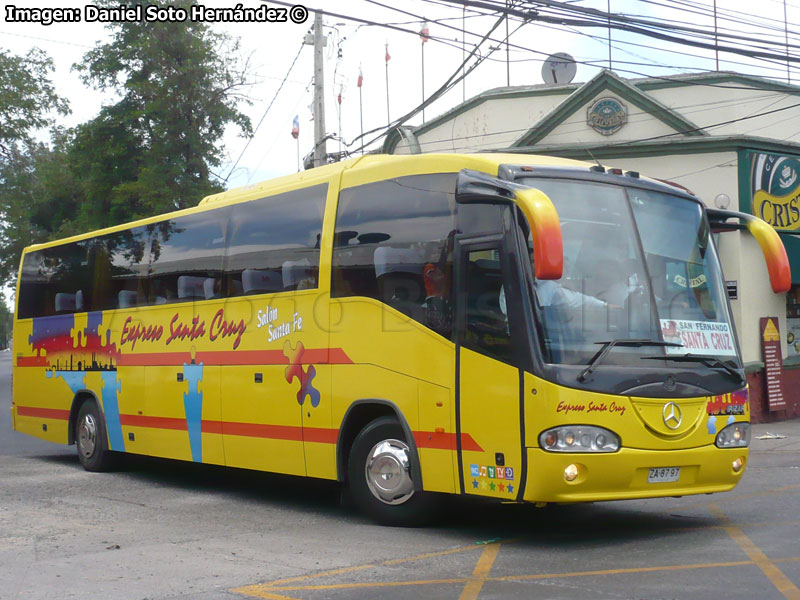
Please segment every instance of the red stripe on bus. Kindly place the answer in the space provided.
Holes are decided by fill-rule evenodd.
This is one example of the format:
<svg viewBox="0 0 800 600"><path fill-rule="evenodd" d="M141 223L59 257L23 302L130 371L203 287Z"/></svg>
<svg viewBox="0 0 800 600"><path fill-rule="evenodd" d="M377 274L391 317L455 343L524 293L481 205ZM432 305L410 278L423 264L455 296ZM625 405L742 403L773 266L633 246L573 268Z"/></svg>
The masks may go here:
<svg viewBox="0 0 800 600"><path fill-rule="evenodd" d="M310 442L335 444L338 439L339 429L321 428L314 428L306 427L303 432L304 440Z"/></svg>
<svg viewBox="0 0 800 600"><path fill-rule="evenodd" d="M59 420L69 420L70 410L57 409L41 408L21 406L17 405L17 415L25 417L43 418Z"/></svg>
<svg viewBox="0 0 800 600"><path fill-rule="evenodd" d="M201 426L203 433L286 440L334 444L338 441L339 429L249 423L203 420ZM181 431L188 431L186 418L121 414L119 423L124 426ZM418 431L413 434L418 448L426 448L448 450L456 450L456 433L447 433ZM44 418L62 420L69 420L69 410L17 406L17 415L24 417ZM462 450L484 452L469 433L461 434Z"/></svg>
<svg viewBox="0 0 800 600"><path fill-rule="evenodd" d="M450 450L456 450L457 446L457 439L455 433L434 432L414 432L415 441L418 448L426 448ZM461 446L463 451L469 451L484 452L482 448L469 433L461 433Z"/></svg>
<svg viewBox="0 0 800 600"><path fill-rule="evenodd" d="M296 426L273 425L250 423L222 422L222 435L230 435L294 441L303 441L303 432L302 427Z"/></svg>
<svg viewBox="0 0 800 600"><path fill-rule="evenodd" d="M120 417L120 422L122 426L129 426L160 429L165 429L181 431L188 431L187 423L185 418L162 417L152 416L136 415L122 414Z"/></svg>

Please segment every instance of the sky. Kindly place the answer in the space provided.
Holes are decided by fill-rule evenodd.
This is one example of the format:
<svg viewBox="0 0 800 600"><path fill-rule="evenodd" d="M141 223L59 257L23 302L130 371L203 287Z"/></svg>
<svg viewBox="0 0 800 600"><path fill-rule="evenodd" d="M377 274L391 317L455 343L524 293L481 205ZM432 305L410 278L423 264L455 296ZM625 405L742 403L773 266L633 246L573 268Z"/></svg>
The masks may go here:
<svg viewBox="0 0 800 600"><path fill-rule="evenodd" d="M352 141L363 131L381 127L417 106L423 98L423 64L426 95L442 85L460 66L466 53L496 22L496 16L480 16L444 1L409 0L389 4L387 0L314 0L303 5L310 11L305 23L213 24L213 28L241 39L240 61L249 61L249 88L245 91L252 104L240 106L258 129L249 143L232 127L226 133L224 140L226 161L214 173L231 188L298 171L298 158L310 153L313 142L312 100L313 86L313 47L302 43L312 25L314 8L331 12L324 19L327 45L325 49L326 131L338 138L328 142L328 152L343 150L356 150L361 144ZM508 55L505 47L506 27L504 22L480 48L480 55L489 57L462 82L424 111L427 121L479 93L499 86L542 85L542 62L550 53L567 52L578 60L576 82L587 81L608 64L608 29L600 28L571 29L510 20ZM21 0L0 3L0 47L20 55L37 46L53 57L56 69L52 76L57 92L70 101L71 115L57 118L58 124L69 128L92 119L103 104L113 103L117 98L86 87L72 69L94 45L109 39L102 23L65 23L48 25L7 21L6 6L81 8L85 3L78 0ZM623 77L638 77L715 69L714 53L612 31L612 68ZM690 6L678 2L700 2L710 7L712 0L668 0L656 1L612 0L582 0L577 4L620 13L686 22L695 26L714 27L711 17L697 15ZM784 1L761 0L757 16L751 15L753 3L740 0L717 0L717 9L739 19L774 27L768 34L783 40ZM720 68L786 79L786 65L755 63L739 57L723 55ZM790 31L800 17L800 0L786 2ZM233 7L238 2L221 0L201 0L208 7ZM432 38L424 45L418 34L425 18ZM348 16L390 25L406 31L359 23ZM297 115L301 134L296 142L291 135L292 122ZM245 7L256 7L265 3L254 0L241 0ZM729 23L727 27L746 32L747 24ZM424 116L420 113L406 124L421 125ZM357 88L359 71L363 74L363 87ZM387 64L389 112L387 117Z"/></svg>

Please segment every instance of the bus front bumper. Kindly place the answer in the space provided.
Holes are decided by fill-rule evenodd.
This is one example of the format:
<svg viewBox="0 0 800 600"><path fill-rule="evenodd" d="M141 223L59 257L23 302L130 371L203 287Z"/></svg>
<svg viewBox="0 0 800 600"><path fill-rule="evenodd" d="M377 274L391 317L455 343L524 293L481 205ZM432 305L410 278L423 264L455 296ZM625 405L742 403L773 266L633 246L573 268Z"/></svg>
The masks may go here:
<svg viewBox="0 0 800 600"><path fill-rule="evenodd" d="M736 486L745 470L748 458L748 448L721 449L712 445L689 449L660 451L623 448L613 454L554 453L535 448L527 448L527 478L523 500L530 502L554 502L565 503L680 496L727 491ZM740 469L736 472L734 462L740 460ZM677 481L663 481L676 476ZM567 473L575 478L568 482ZM674 468L681 468L677 474ZM656 473L650 469L660 469Z"/></svg>

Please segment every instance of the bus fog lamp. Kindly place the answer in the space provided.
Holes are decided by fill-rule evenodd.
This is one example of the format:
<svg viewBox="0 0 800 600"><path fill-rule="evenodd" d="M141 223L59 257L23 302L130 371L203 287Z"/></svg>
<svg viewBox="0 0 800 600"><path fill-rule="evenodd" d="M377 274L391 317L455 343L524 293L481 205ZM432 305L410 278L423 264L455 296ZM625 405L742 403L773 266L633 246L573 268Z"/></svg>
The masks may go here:
<svg viewBox="0 0 800 600"><path fill-rule="evenodd" d="M551 452L592 453L606 453L619 451L620 441L618 436L609 430L600 427L584 425L569 425L547 429L539 435L539 444L542 449Z"/></svg>
<svg viewBox="0 0 800 600"><path fill-rule="evenodd" d="M570 464L565 468L564 473L564 477L567 482L573 482L577 478L579 474L579 470L578 466L574 464Z"/></svg>
<svg viewBox="0 0 800 600"><path fill-rule="evenodd" d="M748 447L750 442L751 428L750 423L744 422L737 422L725 427L717 434L715 442L716 446L720 448L735 448Z"/></svg>

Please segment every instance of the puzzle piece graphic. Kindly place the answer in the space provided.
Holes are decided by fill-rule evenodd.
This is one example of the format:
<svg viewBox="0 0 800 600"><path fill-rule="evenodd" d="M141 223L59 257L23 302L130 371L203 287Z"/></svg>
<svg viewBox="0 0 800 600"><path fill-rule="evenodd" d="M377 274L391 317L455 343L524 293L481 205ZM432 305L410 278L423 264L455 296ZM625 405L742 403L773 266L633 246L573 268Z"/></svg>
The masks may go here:
<svg viewBox="0 0 800 600"><path fill-rule="evenodd" d="M318 407L321 399L320 392L313 387L313 380L316 374L316 370L314 366L310 365L304 370L302 364L302 359L305 349L302 342L298 342L296 348L291 348L291 343L287 340L284 344L283 353L289 361L289 365L285 370L285 378L288 383L292 383L293 378L297 378L300 384L300 388L297 394L297 400L300 405L304 404L306 396L309 396L312 407Z"/></svg>
<svg viewBox="0 0 800 600"><path fill-rule="evenodd" d="M121 388L121 383L117 376L117 371L106 371L101 373L103 385L102 392L102 396L103 408L110 446L110 449L116 451L125 451L125 444L121 424L118 402L118 393Z"/></svg>
<svg viewBox="0 0 800 600"><path fill-rule="evenodd" d="M184 404L192 458L193 462L202 462L202 413L203 393L199 389L199 384L202 380L203 376L203 363L197 364L188 364L184 363L184 378L188 383L188 393L184 393Z"/></svg>

